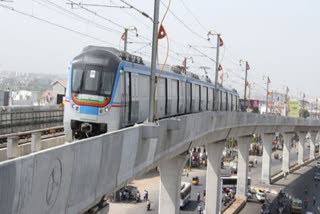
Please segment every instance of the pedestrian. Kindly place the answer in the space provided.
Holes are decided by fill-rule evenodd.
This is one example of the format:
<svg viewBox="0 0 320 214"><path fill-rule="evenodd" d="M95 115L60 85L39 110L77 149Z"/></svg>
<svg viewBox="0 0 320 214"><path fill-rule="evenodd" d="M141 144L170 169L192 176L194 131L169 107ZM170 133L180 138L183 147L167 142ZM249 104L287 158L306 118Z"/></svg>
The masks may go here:
<svg viewBox="0 0 320 214"><path fill-rule="evenodd" d="M316 197L314 195L313 197L313 205L315 205L316 201Z"/></svg>
<svg viewBox="0 0 320 214"><path fill-rule="evenodd" d="M254 161L255 163L256 166L258 162L256 157Z"/></svg>
<svg viewBox="0 0 320 214"><path fill-rule="evenodd" d="M145 190L146 194L146 201L148 201L148 192L149 191Z"/></svg>
<svg viewBox="0 0 320 214"><path fill-rule="evenodd" d="M198 192L197 195L197 201L200 201L200 192Z"/></svg>
<svg viewBox="0 0 320 214"><path fill-rule="evenodd" d="M202 214L202 208L199 204L198 209L198 214Z"/></svg>
<svg viewBox="0 0 320 214"><path fill-rule="evenodd" d="M206 195L206 190L204 188L203 193L203 197L207 196Z"/></svg>
<svg viewBox="0 0 320 214"><path fill-rule="evenodd" d="M306 186L305 189L305 194L308 194L308 190Z"/></svg>
<svg viewBox="0 0 320 214"><path fill-rule="evenodd" d="M143 194L144 202L148 201L146 199L146 192L148 191L144 190L144 196Z"/></svg>

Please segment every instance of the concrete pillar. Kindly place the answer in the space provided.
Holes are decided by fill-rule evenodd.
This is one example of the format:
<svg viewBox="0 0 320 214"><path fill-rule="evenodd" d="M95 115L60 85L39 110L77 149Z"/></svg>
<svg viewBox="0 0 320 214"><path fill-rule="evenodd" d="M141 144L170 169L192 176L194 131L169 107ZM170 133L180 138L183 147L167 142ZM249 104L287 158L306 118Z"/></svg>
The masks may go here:
<svg viewBox="0 0 320 214"><path fill-rule="evenodd" d="M19 157L20 153L18 145L18 140L19 140L18 136L12 136L7 138L7 158L10 159L14 158Z"/></svg>
<svg viewBox="0 0 320 214"><path fill-rule="evenodd" d="M221 194L222 190L221 183L221 164L222 152L224 148L225 144L225 141L221 141L219 142L211 143L206 146L206 150L208 155L207 159L207 163L206 186L206 214L216 214L220 213L221 207Z"/></svg>
<svg viewBox="0 0 320 214"><path fill-rule="evenodd" d="M251 136L246 136L244 137L239 137L238 140L238 149L239 147L238 156L238 162L237 177L238 175L237 184L237 189L236 193L237 197L247 200L248 188L248 172L249 152L249 148L253 137Z"/></svg>
<svg viewBox="0 0 320 214"><path fill-rule="evenodd" d="M299 137L298 148L298 164L301 165L304 163L304 148L305 150L304 146L305 140L307 133L308 132L298 132Z"/></svg>
<svg viewBox="0 0 320 214"><path fill-rule="evenodd" d="M31 152L35 152L40 151L42 146L41 141L41 132L34 132L33 134L32 132L31 145Z"/></svg>
<svg viewBox="0 0 320 214"><path fill-rule="evenodd" d="M291 143L292 143L291 141L294 136L294 133L282 133L282 134L284 141L283 147L282 162L282 171L286 173L289 173L290 165L290 157Z"/></svg>
<svg viewBox="0 0 320 214"><path fill-rule="evenodd" d="M309 158L310 160L315 158L315 147L316 137L318 132L311 132L313 131L309 132L310 133L310 137L311 137L309 141L310 147L310 151Z"/></svg>
<svg viewBox="0 0 320 214"><path fill-rule="evenodd" d="M159 203L159 214L168 214L166 213L178 214L180 211L180 196L181 182L181 178L182 172L188 158L188 155L181 155L171 159L161 162L159 166L160 170L160 180Z"/></svg>
<svg viewBox="0 0 320 214"><path fill-rule="evenodd" d="M272 143L275 136L274 134L262 134L263 146L262 166L261 181L262 183L266 184L270 184L271 172L271 167L272 149Z"/></svg>

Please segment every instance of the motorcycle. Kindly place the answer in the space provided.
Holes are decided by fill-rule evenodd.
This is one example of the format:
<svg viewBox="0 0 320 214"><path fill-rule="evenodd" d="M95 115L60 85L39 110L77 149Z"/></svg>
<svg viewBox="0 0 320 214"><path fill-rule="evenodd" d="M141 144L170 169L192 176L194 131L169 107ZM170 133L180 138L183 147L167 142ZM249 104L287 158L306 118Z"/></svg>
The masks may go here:
<svg viewBox="0 0 320 214"><path fill-rule="evenodd" d="M147 211L150 211L151 205L149 201L147 203Z"/></svg>

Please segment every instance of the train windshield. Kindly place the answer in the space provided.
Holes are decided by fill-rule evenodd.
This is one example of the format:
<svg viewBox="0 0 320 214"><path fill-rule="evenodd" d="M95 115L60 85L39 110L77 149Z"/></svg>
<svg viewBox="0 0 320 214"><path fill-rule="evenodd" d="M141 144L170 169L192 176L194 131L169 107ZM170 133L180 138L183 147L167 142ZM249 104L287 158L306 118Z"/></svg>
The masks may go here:
<svg viewBox="0 0 320 214"><path fill-rule="evenodd" d="M113 85L115 76L115 72L102 71L102 67L98 66L86 66L85 70L76 68L73 69L72 82L72 91L76 93L82 93L93 94L97 95L110 96L112 92Z"/></svg>

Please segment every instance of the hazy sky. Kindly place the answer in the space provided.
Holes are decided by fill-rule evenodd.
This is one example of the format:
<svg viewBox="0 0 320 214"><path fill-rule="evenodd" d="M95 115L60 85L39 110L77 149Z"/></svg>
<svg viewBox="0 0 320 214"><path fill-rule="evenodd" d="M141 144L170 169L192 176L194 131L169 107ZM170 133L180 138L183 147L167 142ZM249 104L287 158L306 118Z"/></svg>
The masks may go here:
<svg viewBox="0 0 320 214"><path fill-rule="evenodd" d="M210 66L209 75L213 78L215 63L188 46L190 45L215 60L215 49L208 47L215 47L216 42L215 38L211 36L211 42L206 41L208 30L220 31L225 45L221 50L221 63L224 69L224 84L237 89L243 95L244 75L243 67L239 66L239 59L248 60L251 68L248 73L248 81L252 84L251 95L262 98L265 96L266 76L270 76L271 82L270 89L284 92L287 85L291 95L301 96L304 91L308 97L320 95L318 87L320 78L320 62L319 58L320 48L320 0L270 0L266 1L248 0L225 0L221 1L203 0L173 0L170 9L164 23L170 42L168 64L181 64L183 58L193 56L194 63L188 62L190 69L196 73L203 74L199 66ZM143 57L146 61L150 61L151 50L148 44L151 40L152 32L152 22L141 15L133 9L86 7L90 10L97 12L97 16L76 6L72 10L70 5L66 4L70 0L14 0L13 4L0 1L0 5L6 5L14 9L90 36L95 38L89 38L15 12L5 8L0 7L0 70L6 70L22 72L53 73L67 73L68 63L87 45L95 45L110 46L123 48L120 38L124 27L135 26L138 30L139 37L135 37L134 32L130 33L128 49ZM131 4L153 17L153 0L126 0ZM114 5L125 5L119 0L83 0L82 3ZM166 49L166 40L161 40L160 45L160 62L163 62ZM165 8L161 3L160 12L160 19L164 16ZM163 4L168 5L168 0L162 0ZM78 3L80 0L71 0Z"/></svg>

